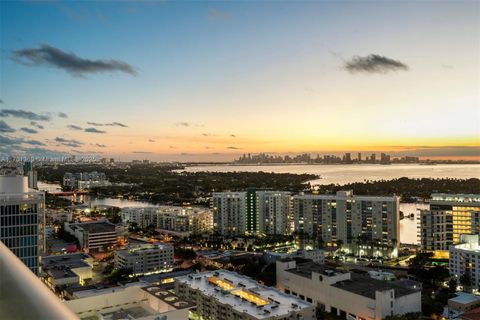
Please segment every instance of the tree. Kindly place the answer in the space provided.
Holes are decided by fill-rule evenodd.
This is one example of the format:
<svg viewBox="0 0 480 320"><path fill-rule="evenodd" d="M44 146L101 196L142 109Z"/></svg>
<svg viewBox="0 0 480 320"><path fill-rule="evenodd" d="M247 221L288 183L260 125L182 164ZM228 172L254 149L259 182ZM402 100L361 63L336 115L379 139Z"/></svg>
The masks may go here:
<svg viewBox="0 0 480 320"><path fill-rule="evenodd" d="M457 292L456 291L456 289L458 284L456 279L455 278L451 278L448 283L448 286L451 293Z"/></svg>
<svg viewBox="0 0 480 320"><path fill-rule="evenodd" d="M472 283L470 274L466 272L460 276L460 284L464 287L464 291L469 291L469 287L470 288Z"/></svg>

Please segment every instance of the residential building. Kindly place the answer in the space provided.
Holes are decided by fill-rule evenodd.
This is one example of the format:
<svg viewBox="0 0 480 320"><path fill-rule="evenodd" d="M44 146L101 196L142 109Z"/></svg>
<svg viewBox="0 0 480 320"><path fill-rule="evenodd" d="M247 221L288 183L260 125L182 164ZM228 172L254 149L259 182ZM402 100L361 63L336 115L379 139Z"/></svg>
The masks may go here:
<svg viewBox="0 0 480 320"><path fill-rule="evenodd" d="M171 271L173 266L174 252L173 246L165 244L145 244L143 245L133 246L123 250L116 250L115 253L114 264L116 269L131 269L133 274L140 275Z"/></svg>
<svg viewBox="0 0 480 320"><path fill-rule="evenodd" d="M130 224L134 223L141 228L145 228L150 225L152 225L156 228L167 231L171 231L179 233L204 234L211 234L213 227L213 213L209 208L193 207L161 206L158 207L135 207L123 208L120 214L124 223Z"/></svg>
<svg viewBox="0 0 480 320"><path fill-rule="evenodd" d="M480 255L479 234L473 235L461 235L459 244L450 246L449 253L449 266L450 274L456 278L458 283L460 284L460 279L464 276L469 277L471 281L471 287L474 291L478 291L480 287Z"/></svg>
<svg viewBox="0 0 480 320"><path fill-rule="evenodd" d="M117 242L117 230L115 225L105 220L94 221L96 222L72 223L64 223L65 230L76 237L80 245L84 250L86 252L101 252L110 250Z"/></svg>
<svg viewBox="0 0 480 320"><path fill-rule="evenodd" d="M267 234L289 234L291 231L290 221L291 201L290 203L291 196L289 192L277 191L260 191L253 188L249 188L244 192L219 192L213 194L214 231L219 234L229 236L264 233Z"/></svg>
<svg viewBox="0 0 480 320"><path fill-rule="evenodd" d="M23 263L29 267L32 272L38 274L40 266L40 258L45 249L45 233L44 229L45 225L45 193L28 188L28 178L18 173L17 168L14 169L3 169L0 173L0 239Z"/></svg>
<svg viewBox="0 0 480 320"><path fill-rule="evenodd" d="M250 278L236 273L224 270L210 271L175 278L175 293L182 298L191 301L196 305L195 316L213 320L231 320L282 319L296 319L311 320L315 319L315 307L311 304L298 298L280 292L274 288L261 285Z"/></svg>
<svg viewBox="0 0 480 320"><path fill-rule="evenodd" d="M63 187L67 187L73 189L88 189L94 187L99 187L110 186L111 184L106 177L105 173L101 172L93 171L92 172L88 172L72 173L68 172L64 174L62 184Z"/></svg>
<svg viewBox="0 0 480 320"><path fill-rule="evenodd" d="M399 197L395 196L386 197L360 196L353 195L353 191L340 191L333 195L323 195L309 194L297 195L293 197L294 228L297 233L306 235L311 238L322 241L325 246L336 246L340 244L346 249L355 254L378 256L396 256L399 239Z"/></svg>
<svg viewBox="0 0 480 320"><path fill-rule="evenodd" d="M80 319L120 319L143 320L161 319L170 320L183 320L188 319L189 311L194 305L180 298L167 289L157 286L144 286L144 283L127 287L122 290L113 291L110 289L102 294L87 296L79 299L64 301L65 305L77 315Z"/></svg>
<svg viewBox="0 0 480 320"><path fill-rule="evenodd" d="M393 281L385 281L373 279L367 275L360 275L331 268L311 262L297 264L294 259L276 261L277 288L281 291L311 303L321 309L346 319L371 320L380 320L391 315L399 315L410 313L421 312L421 291L404 287Z"/></svg>
<svg viewBox="0 0 480 320"><path fill-rule="evenodd" d="M420 219L420 233L422 249L432 251L448 251L451 245L459 244L461 234L479 234L480 228L480 194L432 194L429 203L429 209L425 210L421 210Z"/></svg>

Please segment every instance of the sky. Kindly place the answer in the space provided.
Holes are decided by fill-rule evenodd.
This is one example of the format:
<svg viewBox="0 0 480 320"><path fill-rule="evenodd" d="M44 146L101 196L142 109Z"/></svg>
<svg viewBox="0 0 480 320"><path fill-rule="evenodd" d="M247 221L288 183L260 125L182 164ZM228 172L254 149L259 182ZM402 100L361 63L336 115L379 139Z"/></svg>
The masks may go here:
<svg viewBox="0 0 480 320"><path fill-rule="evenodd" d="M480 2L474 1L230 1L214 2L180 1L80 1L0 1L0 155L57 156L62 154L91 155L121 159L146 159L168 161L218 161L234 159L240 154L265 152L277 154L363 152L387 151L395 155L415 155L426 158L480 159Z"/></svg>

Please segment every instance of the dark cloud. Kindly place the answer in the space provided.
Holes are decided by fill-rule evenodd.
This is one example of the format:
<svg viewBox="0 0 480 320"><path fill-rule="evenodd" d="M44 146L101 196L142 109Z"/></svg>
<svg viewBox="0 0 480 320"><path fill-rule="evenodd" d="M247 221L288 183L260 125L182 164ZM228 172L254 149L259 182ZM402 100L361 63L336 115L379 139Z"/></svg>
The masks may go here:
<svg viewBox="0 0 480 320"><path fill-rule="evenodd" d="M175 124L176 126L185 127L202 127L205 125L195 123L185 122L179 122Z"/></svg>
<svg viewBox="0 0 480 320"><path fill-rule="evenodd" d="M96 143L95 146L101 148L106 148L107 146L103 144Z"/></svg>
<svg viewBox="0 0 480 320"><path fill-rule="evenodd" d="M208 20L213 21L217 21L224 22L229 21L232 17L230 13L229 12L223 11L213 8L214 9L210 9L208 15Z"/></svg>
<svg viewBox="0 0 480 320"><path fill-rule="evenodd" d="M67 129L68 128L72 130L83 130L83 128L79 126L75 125L74 125L70 124L72 125L67 125Z"/></svg>
<svg viewBox="0 0 480 320"><path fill-rule="evenodd" d="M76 148L77 148L83 145L83 143L77 140L73 139L67 139L60 137L56 137L55 140L55 142L59 143L65 146Z"/></svg>
<svg viewBox="0 0 480 320"><path fill-rule="evenodd" d="M38 121L48 121L51 119L49 115L44 115L35 113L30 111L9 109L4 109L0 110L0 117L12 117Z"/></svg>
<svg viewBox="0 0 480 320"><path fill-rule="evenodd" d="M37 123L38 122L32 121L31 120L30 125L38 129L44 129L44 126Z"/></svg>
<svg viewBox="0 0 480 320"><path fill-rule="evenodd" d="M25 132L30 134L34 134L38 133L38 131L34 129L23 127L19 130L21 130Z"/></svg>
<svg viewBox="0 0 480 320"><path fill-rule="evenodd" d="M180 153L180 156L193 156L193 154L191 153L187 153L183 152L185 153Z"/></svg>
<svg viewBox="0 0 480 320"><path fill-rule="evenodd" d="M230 147L227 147L227 149L238 150L243 149L241 148L232 146L228 146Z"/></svg>
<svg viewBox="0 0 480 320"><path fill-rule="evenodd" d="M103 130L99 130L95 128L91 127L89 128L85 128L84 131L90 133L94 133L103 134L107 132Z"/></svg>
<svg viewBox="0 0 480 320"><path fill-rule="evenodd" d="M214 134L202 133L202 136L209 137L216 136Z"/></svg>
<svg viewBox="0 0 480 320"><path fill-rule="evenodd" d="M71 52L66 52L62 50L43 43L39 48L28 48L17 50L12 52L12 59L18 63L29 66L35 66L46 65L62 69L74 76L83 76L86 74L108 72L123 72L132 75L136 75L137 73L133 67L127 63L117 60L112 59L102 60L93 60L82 58Z"/></svg>
<svg viewBox="0 0 480 320"><path fill-rule="evenodd" d="M115 126L124 127L128 127L128 126L122 123L117 122L107 123L88 122L86 123L93 126Z"/></svg>
<svg viewBox="0 0 480 320"><path fill-rule="evenodd" d="M153 142L157 142L153 139L149 139L148 142L155 143Z"/></svg>
<svg viewBox="0 0 480 320"><path fill-rule="evenodd" d="M236 138L237 136L234 134L230 134L230 137Z"/></svg>
<svg viewBox="0 0 480 320"><path fill-rule="evenodd" d="M1 98L0 100L0 104L3 104L4 102Z"/></svg>
<svg viewBox="0 0 480 320"><path fill-rule="evenodd" d="M177 147L173 146L169 146L170 149L177 149Z"/></svg>
<svg viewBox="0 0 480 320"><path fill-rule="evenodd" d="M349 61L345 61L344 68L351 73L383 73L399 71L406 71L410 68L407 65L397 60L375 54L371 54L364 57L359 56L355 56Z"/></svg>
<svg viewBox="0 0 480 320"><path fill-rule="evenodd" d="M68 118L68 115L66 113L60 112L58 113L58 117L63 118Z"/></svg>
<svg viewBox="0 0 480 320"><path fill-rule="evenodd" d="M37 140L31 140L20 138L14 138L0 135L0 145L3 146L14 146L19 147L19 145L24 144L40 146L44 146L45 144L44 143Z"/></svg>
<svg viewBox="0 0 480 320"><path fill-rule="evenodd" d="M0 121L0 132L4 133L8 133L15 132L15 129L9 126L5 121L1 120Z"/></svg>
<svg viewBox="0 0 480 320"><path fill-rule="evenodd" d="M133 151L133 153L138 154L151 154L154 152L142 151Z"/></svg>

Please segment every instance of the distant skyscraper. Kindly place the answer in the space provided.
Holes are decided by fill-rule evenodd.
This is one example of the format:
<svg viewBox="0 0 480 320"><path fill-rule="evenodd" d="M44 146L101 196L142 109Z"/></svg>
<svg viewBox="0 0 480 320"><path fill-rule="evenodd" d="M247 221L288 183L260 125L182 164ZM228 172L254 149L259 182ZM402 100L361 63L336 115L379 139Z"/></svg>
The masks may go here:
<svg viewBox="0 0 480 320"><path fill-rule="evenodd" d="M0 175L0 240L31 269L34 273L38 274L40 265L39 261L45 247L44 223L45 217L45 197L43 192L36 191L28 188L28 177L12 173Z"/></svg>
<svg viewBox="0 0 480 320"><path fill-rule="evenodd" d="M357 158L359 163L360 162L362 161L362 154L359 152Z"/></svg>
<svg viewBox="0 0 480 320"><path fill-rule="evenodd" d="M34 189L38 189L37 182L37 173L34 169L33 167L33 163L29 161L26 161L24 164L23 168L23 172L26 177L27 175L28 181L28 188Z"/></svg>

